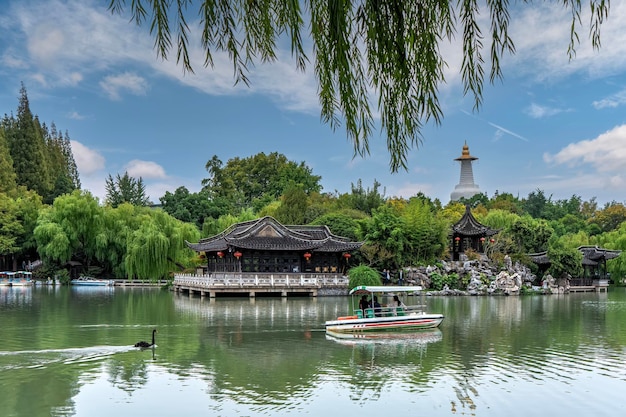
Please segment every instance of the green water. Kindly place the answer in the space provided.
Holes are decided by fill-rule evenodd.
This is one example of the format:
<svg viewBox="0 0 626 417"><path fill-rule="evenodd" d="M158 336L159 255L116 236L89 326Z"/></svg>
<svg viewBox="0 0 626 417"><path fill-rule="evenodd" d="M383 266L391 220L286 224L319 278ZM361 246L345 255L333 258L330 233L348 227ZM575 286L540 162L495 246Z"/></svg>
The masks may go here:
<svg viewBox="0 0 626 417"><path fill-rule="evenodd" d="M191 298L153 289L39 287L31 288L0 288L0 416L184 416L382 416L402 415L421 416L622 416L626 410L626 290L618 289L605 293L572 294L567 296L426 298L428 310L446 315L440 330L421 333L412 338L372 341L357 340L340 342L325 337L322 322L347 313L347 299L342 297L299 298L209 299ZM140 350L131 346L139 340L149 340L152 328L158 329L155 349Z"/></svg>

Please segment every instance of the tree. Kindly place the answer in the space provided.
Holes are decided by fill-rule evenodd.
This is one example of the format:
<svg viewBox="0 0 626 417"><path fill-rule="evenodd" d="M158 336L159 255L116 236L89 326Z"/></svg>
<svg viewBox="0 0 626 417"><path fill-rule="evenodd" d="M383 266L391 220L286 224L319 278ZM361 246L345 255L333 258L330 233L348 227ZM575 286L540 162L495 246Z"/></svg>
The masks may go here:
<svg viewBox="0 0 626 417"><path fill-rule="evenodd" d="M381 184L375 180L372 189L366 189L363 187L361 179L359 179L356 185L351 183L351 193L339 196L338 200L338 205L343 208L359 210L369 215L371 215L374 209L378 208L385 203L385 190L383 189L382 195L379 191Z"/></svg>
<svg viewBox="0 0 626 417"><path fill-rule="evenodd" d="M13 166L13 162L5 136L4 129L0 125L0 192L6 192L15 190L16 186L16 175Z"/></svg>
<svg viewBox="0 0 626 417"><path fill-rule="evenodd" d="M307 196L300 186L299 186L294 183L286 189L284 194L281 197L281 203L276 212L276 218L280 223L294 225L303 224L308 205Z"/></svg>
<svg viewBox="0 0 626 417"><path fill-rule="evenodd" d="M237 211L245 208L254 206L256 201L262 201L256 206L262 206L284 194L289 186L294 184L302 189L307 195L321 190L320 177L312 174L312 170L303 162L297 163L289 160L282 154L274 152L267 155L262 152L247 158L232 158L223 166L222 161L214 155L205 165L210 177L202 181L203 191L208 192L211 199L221 197L232 203L232 211Z"/></svg>
<svg viewBox="0 0 626 417"><path fill-rule="evenodd" d="M298 69L305 70L308 59L304 51L303 30L309 28L315 56L314 63L323 120L335 128L343 122L356 154L365 155L369 153L369 140L375 130L369 94L374 90L378 95L378 109L390 156L390 167L393 172L407 168L407 155L411 148L420 145L423 124L430 121L440 123L443 116L438 93L444 82L444 70L447 64L442 54L445 44L457 33L462 33L463 57L460 70L465 93L473 96L476 110L481 106L486 63L490 65L489 81L502 79L500 63L503 56L516 50L509 33L511 3L507 0L486 1L486 11L481 12L477 1L457 1L425 0L417 2L400 0L360 1L322 1L316 0L294 1L276 0L235 2L207 0L198 2L178 1L173 6L170 1L131 1L131 17L139 26L147 21L159 56L166 58L174 46L185 70L193 72L188 52L190 29L186 20L189 8L199 5L199 10L191 15L201 17L201 43L206 52L204 66L212 66L214 51L227 51L233 62L236 82L248 83L247 70L254 66L255 59L265 62L277 60L276 48L283 37L287 37ZM571 13L570 42L566 51L573 58L582 22L581 15L583 0L561 0L566 13ZM608 16L610 2L605 0L589 0L591 10L590 35L594 48L600 48L600 25ZM126 0L111 0L109 8L113 13L124 13ZM483 39L491 38L489 49L490 59L485 60Z"/></svg>
<svg viewBox="0 0 626 417"><path fill-rule="evenodd" d="M25 85L21 85L19 103L16 117L6 118L3 123L8 144L13 162L13 167L17 176L16 181L18 185L22 185L36 192L43 197L52 189L52 184L48 169L48 161L46 157L46 147L43 135L43 130L38 120L31 111Z"/></svg>
<svg viewBox="0 0 626 417"><path fill-rule="evenodd" d="M114 181L110 173L105 182L106 197L105 198L106 203L110 205L114 208L125 202L139 206L146 206L151 204L146 194L146 190L142 178L136 179L129 176L128 171L121 177L118 173Z"/></svg>
<svg viewBox="0 0 626 417"><path fill-rule="evenodd" d="M169 272L176 266L183 266L185 261L190 257L191 250L186 247L185 241L198 241L199 233L195 226L189 223L184 223L170 216L162 210L150 210L142 207L141 219L138 228L130 233L128 237L126 254L124 260L126 272L129 278L148 279L158 279L165 278Z"/></svg>
<svg viewBox="0 0 626 417"><path fill-rule="evenodd" d="M76 190L71 194L58 197L50 208L43 211L38 220L34 233L39 253L44 260L50 260L62 264L73 259L82 262L86 267L90 266L96 257L97 249L95 243L103 225L102 209L99 205L98 200L88 192Z"/></svg>
<svg viewBox="0 0 626 417"><path fill-rule="evenodd" d="M166 192L164 196L160 198L163 210L175 218L184 222L194 223L200 231L206 218L210 217L217 218L222 215L228 213L228 202L222 197L218 197L211 199L208 192L204 191L196 193L191 193L186 187L182 186L176 189L174 193Z"/></svg>

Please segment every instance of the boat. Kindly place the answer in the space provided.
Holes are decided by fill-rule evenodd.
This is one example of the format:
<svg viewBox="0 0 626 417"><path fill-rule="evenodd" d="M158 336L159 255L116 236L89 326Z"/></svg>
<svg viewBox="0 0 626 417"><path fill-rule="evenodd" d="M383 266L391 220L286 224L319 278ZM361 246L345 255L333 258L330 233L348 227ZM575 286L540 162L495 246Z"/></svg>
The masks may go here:
<svg viewBox="0 0 626 417"><path fill-rule="evenodd" d="M26 271L18 271L14 272L7 272L3 273L8 277L9 285L14 287L21 286L32 286L33 284L32 276L32 272Z"/></svg>
<svg viewBox="0 0 626 417"><path fill-rule="evenodd" d="M386 332L403 332L437 328L445 318L442 314L434 313L425 313L423 305L417 304L415 298L419 297L422 289L420 286L357 286L350 291L351 301L351 308L349 315L325 322L326 332L336 338L343 333L354 334ZM360 309L359 300L366 296L368 301L379 300L381 304ZM401 301L401 305L393 305L394 295Z"/></svg>
<svg viewBox="0 0 626 417"><path fill-rule="evenodd" d="M114 280L99 279L88 277L81 276L81 277L74 279L70 280L70 285L83 286L114 286Z"/></svg>

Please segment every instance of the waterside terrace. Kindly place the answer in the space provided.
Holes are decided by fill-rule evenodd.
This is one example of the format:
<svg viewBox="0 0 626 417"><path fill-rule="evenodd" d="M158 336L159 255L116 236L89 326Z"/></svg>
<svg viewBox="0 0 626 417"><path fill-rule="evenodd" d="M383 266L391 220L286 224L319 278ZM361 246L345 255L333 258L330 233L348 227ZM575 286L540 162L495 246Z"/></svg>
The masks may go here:
<svg viewBox="0 0 626 417"><path fill-rule="evenodd" d="M187 293L191 296L198 293L201 297L207 297L246 295L251 298L261 294L267 296L307 296L316 297L321 290L330 291L335 290L340 291L348 289L348 277L341 274L322 273L225 273L214 272L209 274L175 274L172 289L177 293Z"/></svg>

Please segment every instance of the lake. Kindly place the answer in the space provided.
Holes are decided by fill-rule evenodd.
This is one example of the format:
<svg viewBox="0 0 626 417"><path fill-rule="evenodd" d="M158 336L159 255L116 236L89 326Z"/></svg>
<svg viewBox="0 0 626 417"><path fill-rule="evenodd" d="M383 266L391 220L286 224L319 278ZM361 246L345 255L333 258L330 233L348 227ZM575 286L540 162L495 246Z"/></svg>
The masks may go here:
<svg viewBox="0 0 626 417"><path fill-rule="evenodd" d="M573 416L620 416L626 414L626 288L617 288L605 293L509 297L423 297L431 312L442 312L446 317L440 329L401 339L336 341L326 337L322 322L347 313L348 297L288 298L192 298L157 289L46 287L0 289L0 417L77 416L83 417L144 415L157 416L362 416L526 416L530 415ZM140 340L149 340L153 328L158 329L155 349L139 350L131 345Z"/></svg>

